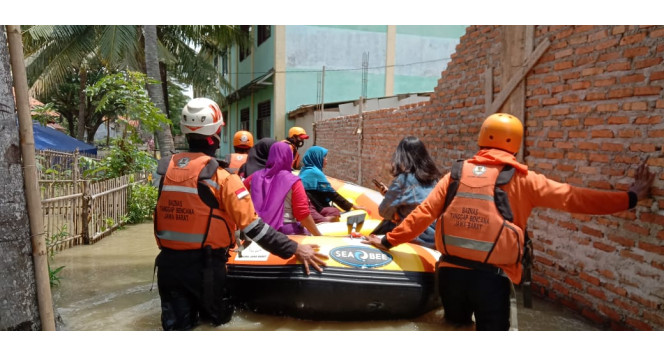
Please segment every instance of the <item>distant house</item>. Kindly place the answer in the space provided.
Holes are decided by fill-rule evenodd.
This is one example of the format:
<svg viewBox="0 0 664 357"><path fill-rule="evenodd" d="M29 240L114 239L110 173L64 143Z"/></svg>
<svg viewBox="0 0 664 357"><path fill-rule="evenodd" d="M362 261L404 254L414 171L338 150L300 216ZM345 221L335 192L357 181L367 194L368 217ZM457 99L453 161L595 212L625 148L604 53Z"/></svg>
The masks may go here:
<svg viewBox="0 0 664 357"><path fill-rule="evenodd" d="M251 48L232 47L219 61L219 69L235 89L224 94L228 102L221 108L227 124L223 129L220 154L224 155L232 151L232 135L239 130L250 130L258 140L263 137L284 138L289 128L297 124L288 114L303 106L330 103L338 103L356 100L360 98L385 98L401 94L429 92L433 90L467 26L332 26L257 25L241 27L253 34L254 43ZM311 127L311 121L297 126Z"/></svg>

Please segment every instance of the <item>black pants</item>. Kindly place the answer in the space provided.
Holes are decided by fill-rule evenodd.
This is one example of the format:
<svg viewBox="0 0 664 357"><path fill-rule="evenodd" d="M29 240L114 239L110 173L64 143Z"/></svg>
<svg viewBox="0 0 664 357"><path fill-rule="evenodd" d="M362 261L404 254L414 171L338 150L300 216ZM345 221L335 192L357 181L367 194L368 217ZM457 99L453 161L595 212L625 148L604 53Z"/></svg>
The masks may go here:
<svg viewBox="0 0 664 357"><path fill-rule="evenodd" d="M198 325L199 319L206 320L215 325L219 325L227 322L232 318L233 307L230 303L226 286L226 263L225 251L200 250L182 251L163 249L157 257L158 270L157 274L162 313L161 317L163 330L191 330Z"/></svg>
<svg viewBox="0 0 664 357"><path fill-rule="evenodd" d="M509 330L510 324L510 282L507 277L484 271L454 268L439 268L439 289L445 314L446 321L455 324L463 325L472 323L471 316L475 315L476 330Z"/></svg>

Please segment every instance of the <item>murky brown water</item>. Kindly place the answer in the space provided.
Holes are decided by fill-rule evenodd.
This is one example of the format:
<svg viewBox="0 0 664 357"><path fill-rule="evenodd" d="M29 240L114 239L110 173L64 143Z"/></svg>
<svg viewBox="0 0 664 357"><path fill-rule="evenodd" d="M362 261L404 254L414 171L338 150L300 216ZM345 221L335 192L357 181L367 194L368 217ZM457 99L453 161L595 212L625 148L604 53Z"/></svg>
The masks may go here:
<svg viewBox="0 0 664 357"><path fill-rule="evenodd" d="M59 330L78 331L150 331L161 330L160 317L160 305L156 282L151 292L154 260L158 252L153 236L152 222L131 226L116 232L93 245L74 247L56 254L53 266L65 266L60 275L61 279L60 286L54 288L53 293L56 309L61 321L58 326ZM240 309L228 324L217 327L202 324L196 330L245 331L423 331L454 330L454 327L443 323L443 312L442 307L412 320L345 322L312 321L258 314ZM599 329L575 313L542 300L534 299L534 309L525 309L519 301L518 322L520 331L595 331Z"/></svg>

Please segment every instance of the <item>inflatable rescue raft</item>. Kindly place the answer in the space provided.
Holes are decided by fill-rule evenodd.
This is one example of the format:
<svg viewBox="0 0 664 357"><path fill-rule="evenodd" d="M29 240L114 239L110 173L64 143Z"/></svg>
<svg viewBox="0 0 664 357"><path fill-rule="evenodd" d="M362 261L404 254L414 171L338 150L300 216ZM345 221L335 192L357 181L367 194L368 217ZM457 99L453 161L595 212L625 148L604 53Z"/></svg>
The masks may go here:
<svg viewBox="0 0 664 357"><path fill-rule="evenodd" d="M315 236L289 236L300 243L320 245L320 252L329 256L321 274L310 267L311 274L307 276L301 263L295 257L285 260L269 253L253 243L242 250L232 252L228 262L228 281L232 294L232 299L236 305L261 313L291 316L304 319L346 321L395 319L416 317L438 306L438 298L435 289L435 267L439 256L438 252L418 245L409 243L400 245L386 252L360 242L359 238Z"/></svg>
<svg viewBox="0 0 664 357"><path fill-rule="evenodd" d="M366 210L354 210L346 212L342 212L339 222L321 223L317 225L321 234L329 236L346 236L351 233L352 225L347 224L348 218L358 220L356 232L366 235L370 234L374 229L382 220L378 208L382 201L383 197L379 192L353 183L326 176L331 185L338 193L349 201L359 206L366 208ZM359 218L360 215L365 218Z"/></svg>

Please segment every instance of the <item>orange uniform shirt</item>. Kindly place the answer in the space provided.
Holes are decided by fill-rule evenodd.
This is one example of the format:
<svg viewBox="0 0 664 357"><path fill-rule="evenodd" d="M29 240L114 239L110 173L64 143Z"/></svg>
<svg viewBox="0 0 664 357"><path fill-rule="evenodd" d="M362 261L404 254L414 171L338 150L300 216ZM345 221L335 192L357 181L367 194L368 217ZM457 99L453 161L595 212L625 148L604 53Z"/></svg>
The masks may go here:
<svg viewBox="0 0 664 357"><path fill-rule="evenodd" d="M576 187L564 183L560 183L547 178L543 175L527 170L526 165L518 164L512 155L503 151L495 149L482 150L472 159L479 163L506 164L513 164L517 169L510 182L502 187L507 194L514 217L514 223L525 231L525 227L529 216L535 207L545 207L572 213L595 214L599 215L619 212L629 209L629 197L627 192L600 190ZM391 232L386 235L387 241L394 246L412 240L424 231L433 221L441 216L450 179L449 172L439 182L429 195L426 200L411 212L404 221ZM501 266L507 275L516 283L520 282L520 266ZM440 238L440 232L436 232L437 248ZM446 262L443 266L451 266Z"/></svg>

